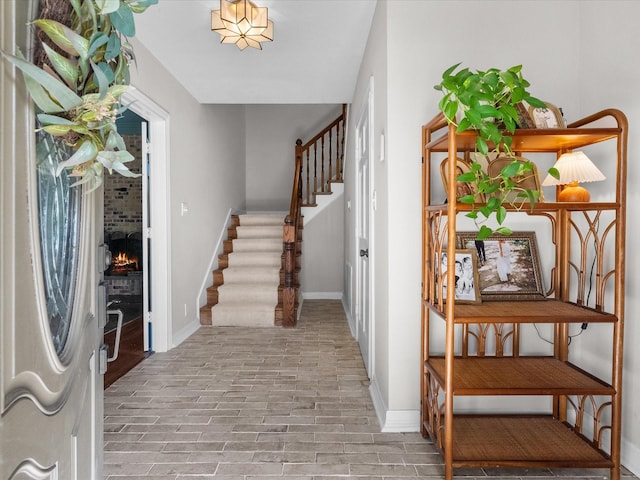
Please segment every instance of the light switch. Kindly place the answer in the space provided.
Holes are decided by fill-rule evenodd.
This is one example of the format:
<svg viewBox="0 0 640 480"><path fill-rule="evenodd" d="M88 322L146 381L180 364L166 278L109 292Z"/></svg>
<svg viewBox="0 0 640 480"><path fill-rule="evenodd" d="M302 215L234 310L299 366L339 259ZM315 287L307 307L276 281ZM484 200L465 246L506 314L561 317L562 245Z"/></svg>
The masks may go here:
<svg viewBox="0 0 640 480"><path fill-rule="evenodd" d="M181 202L181 216L185 216L189 211L189 209L187 203L183 202Z"/></svg>

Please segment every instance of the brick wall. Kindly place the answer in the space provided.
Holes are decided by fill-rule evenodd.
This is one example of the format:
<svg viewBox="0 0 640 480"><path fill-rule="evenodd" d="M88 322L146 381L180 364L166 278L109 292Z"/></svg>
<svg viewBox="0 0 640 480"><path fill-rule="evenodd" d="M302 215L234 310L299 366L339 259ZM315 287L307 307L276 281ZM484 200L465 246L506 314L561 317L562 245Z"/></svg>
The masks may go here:
<svg viewBox="0 0 640 480"><path fill-rule="evenodd" d="M123 232L127 234L142 231L142 177L133 178L125 177L117 173L111 174L105 171L104 182L104 227L106 235L115 232ZM133 173L141 173L142 145L142 136L130 135L122 135L128 150L136 159L126 164Z"/></svg>

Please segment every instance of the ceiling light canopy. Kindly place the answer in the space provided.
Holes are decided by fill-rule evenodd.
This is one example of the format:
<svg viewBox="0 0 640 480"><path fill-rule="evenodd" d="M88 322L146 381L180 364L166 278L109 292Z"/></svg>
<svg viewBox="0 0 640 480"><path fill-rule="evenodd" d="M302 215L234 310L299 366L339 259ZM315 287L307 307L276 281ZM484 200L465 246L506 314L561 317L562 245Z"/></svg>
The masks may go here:
<svg viewBox="0 0 640 480"><path fill-rule="evenodd" d="M273 22L268 19L268 9L264 7L258 7L249 0L220 0L220 10L211 11L211 29L221 35L221 43L234 43L242 51L248 46L258 49L262 49L261 42L273 41Z"/></svg>

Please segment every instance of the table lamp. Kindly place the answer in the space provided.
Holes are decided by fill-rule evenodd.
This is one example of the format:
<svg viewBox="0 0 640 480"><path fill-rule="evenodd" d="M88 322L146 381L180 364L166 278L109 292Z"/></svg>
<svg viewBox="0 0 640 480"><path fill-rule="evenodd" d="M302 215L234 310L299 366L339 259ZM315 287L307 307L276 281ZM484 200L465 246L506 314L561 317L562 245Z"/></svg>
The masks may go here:
<svg viewBox="0 0 640 480"><path fill-rule="evenodd" d="M543 186L562 185L564 186L557 196L557 202L590 202L590 194L585 188L579 185L579 183L598 181L604 180L606 178L587 156L581 151L561 154L554 166L559 172L559 180L548 174L542 184Z"/></svg>

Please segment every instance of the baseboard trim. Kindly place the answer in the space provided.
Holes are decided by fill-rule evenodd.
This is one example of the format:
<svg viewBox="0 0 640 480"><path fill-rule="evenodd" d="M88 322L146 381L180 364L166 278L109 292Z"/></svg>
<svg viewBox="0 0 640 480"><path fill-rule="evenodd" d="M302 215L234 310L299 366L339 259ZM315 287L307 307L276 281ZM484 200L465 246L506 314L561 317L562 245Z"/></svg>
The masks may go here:
<svg viewBox="0 0 640 480"><path fill-rule="evenodd" d="M369 390L379 423L381 428L381 432L388 433L420 432L420 414L419 410L388 410L383 398L376 379L373 378Z"/></svg>
<svg viewBox="0 0 640 480"><path fill-rule="evenodd" d="M302 298L308 300L342 300L343 296L343 292L302 292Z"/></svg>
<svg viewBox="0 0 640 480"><path fill-rule="evenodd" d="M356 334L355 323L352 315L347 304L346 305L347 300L345 296L343 296L342 301L343 308L348 324L351 334L354 339L356 338Z"/></svg>
<svg viewBox="0 0 640 480"><path fill-rule="evenodd" d="M191 321L184 327L174 334L171 339L172 341L172 347L170 348L175 348L196 332L201 326L199 318L196 318Z"/></svg>
<svg viewBox="0 0 640 480"><path fill-rule="evenodd" d="M621 462L623 466L636 476L640 476L640 448L634 445L630 442L622 440L621 449Z"/></svg>

